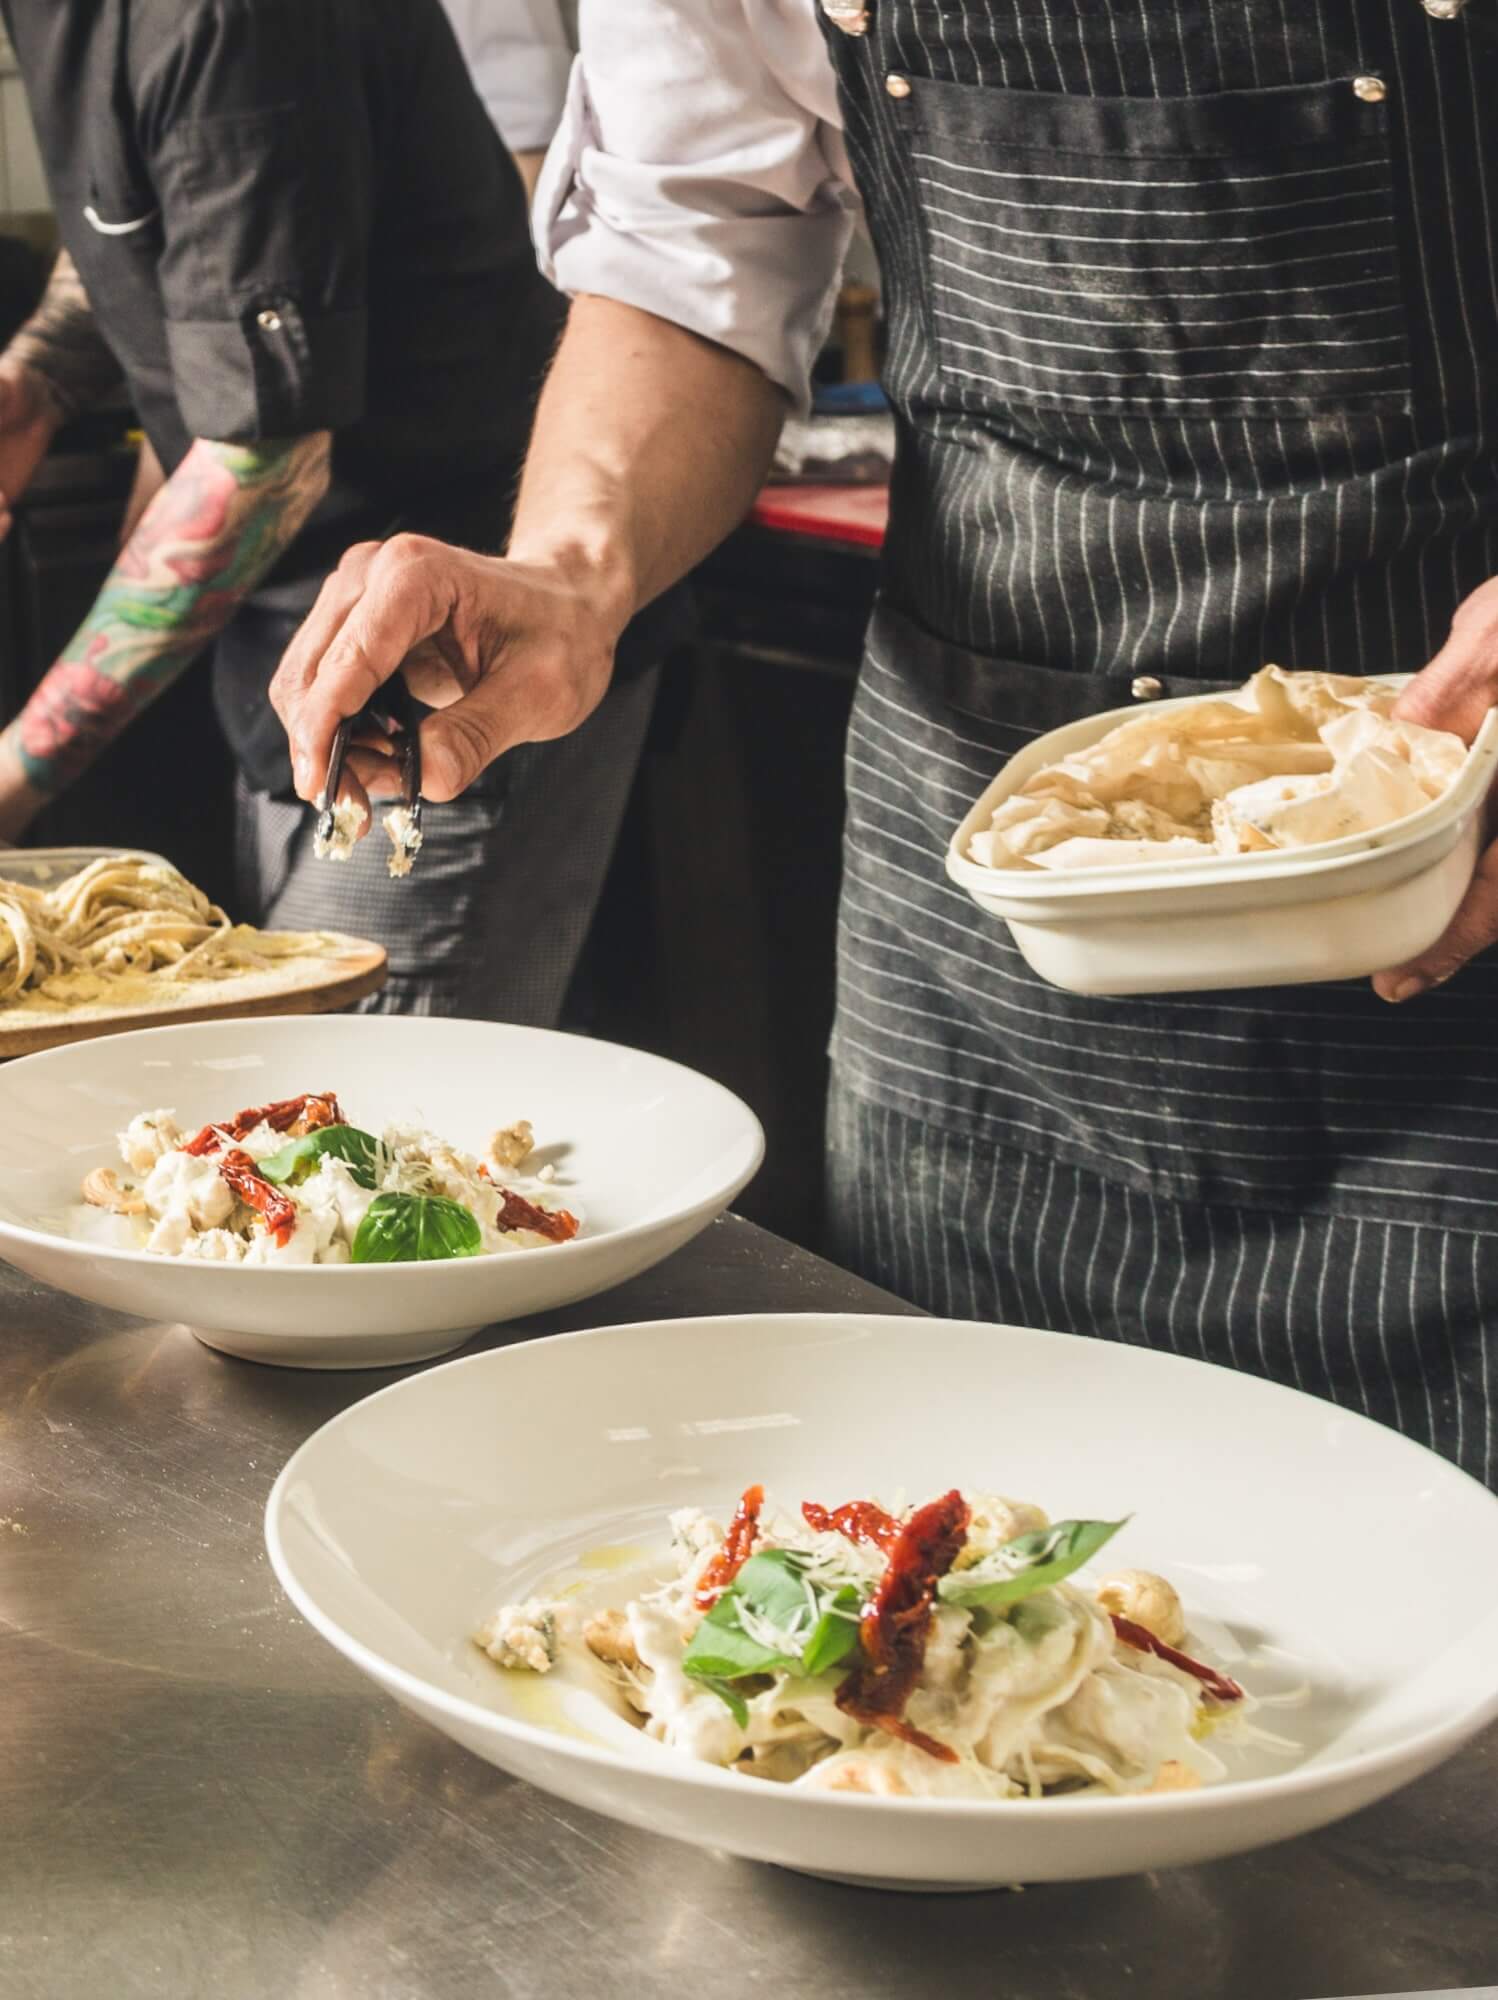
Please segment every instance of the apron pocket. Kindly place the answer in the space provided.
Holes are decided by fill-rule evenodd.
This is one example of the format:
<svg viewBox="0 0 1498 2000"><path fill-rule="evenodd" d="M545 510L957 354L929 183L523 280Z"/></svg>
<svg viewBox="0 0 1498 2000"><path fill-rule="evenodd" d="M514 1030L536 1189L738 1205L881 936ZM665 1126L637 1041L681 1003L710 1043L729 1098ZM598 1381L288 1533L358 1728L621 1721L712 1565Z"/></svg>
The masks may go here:
<svg viewBox="0 0 1498 2000"><path fill-rule="evenodd" d="M911 79L910 95L894 106L925 235L928 307L943 381L957 406L1026 404L1096 412L1244 417L1410 407L1405 306L1399 271L1387 107L1376 84L1349 76L1324 83L1176 98L1089 98Z"/></svg>

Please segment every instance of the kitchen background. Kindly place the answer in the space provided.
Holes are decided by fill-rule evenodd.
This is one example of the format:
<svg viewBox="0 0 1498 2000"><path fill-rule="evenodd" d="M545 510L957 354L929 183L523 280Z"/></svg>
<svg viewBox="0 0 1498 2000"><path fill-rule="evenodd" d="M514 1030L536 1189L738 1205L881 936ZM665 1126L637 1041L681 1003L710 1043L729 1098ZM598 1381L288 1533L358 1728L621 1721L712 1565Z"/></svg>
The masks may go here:
<svg viewBox="0 0 1498 2000"><path fill-rule="evenodd" d="M882 509L879 416L873 416L877 447L855 466L862 488L828 483L829 472L780 487L696 576L697 635L670 660L654 726L568 1023L671 1056L717 1077L751 1103L768 1129L768 1165L739 1204L752 1218L813 1249L822 1243L821 1159L842 807L841 746L862 629L873 594ZM61 432L0 549L0 719L12 716L80 621L112 559L138 448L132 413L122 400ZM162 852L233 912L231 766L212 712L205 672L182 679L35 828L37 844L121 843ZM31 311L44 283L56 237L21 82L0 33L0 343ZM801 435L797 455L834 460L869 439L871 390L838 386L874 371L873 258L864 246L850 260L846 309L820 371L829 400L853 405Z"/></svg>

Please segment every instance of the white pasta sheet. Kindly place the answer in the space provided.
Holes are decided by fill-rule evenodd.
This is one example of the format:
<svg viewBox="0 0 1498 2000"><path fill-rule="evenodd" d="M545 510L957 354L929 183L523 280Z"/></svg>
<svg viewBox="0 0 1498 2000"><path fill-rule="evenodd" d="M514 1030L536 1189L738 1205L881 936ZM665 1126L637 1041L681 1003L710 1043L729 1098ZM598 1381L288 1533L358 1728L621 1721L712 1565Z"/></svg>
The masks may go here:
<svg viewBox="0 0 1498 2000"><path fill-rule="evenodd" d="M1443 794L1461 769L1467 750L1457 735L1393 719L1398 690L1358 678L1268 666L1235 693L1178 708L1140 712L1089 747L1040 770L994 811L990 827L972 836L970 857L994 868L1069 869L1302 847L1378 828L1404 818Z"/></svg>

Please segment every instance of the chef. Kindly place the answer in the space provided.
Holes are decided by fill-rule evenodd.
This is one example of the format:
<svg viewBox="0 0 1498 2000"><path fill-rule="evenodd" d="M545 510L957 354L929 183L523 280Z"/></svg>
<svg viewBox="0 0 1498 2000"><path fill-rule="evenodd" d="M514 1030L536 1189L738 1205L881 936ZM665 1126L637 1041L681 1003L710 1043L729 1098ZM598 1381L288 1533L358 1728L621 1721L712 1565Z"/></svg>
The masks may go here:
<svg viewBox="0 0 1498 2000"><path fill-rule="evenodd" d="M695 0L583 0L581 59L536 203L547 268L578 300L542 402L506 563L407 542L351 551L284 660L272 696L288 724L304 797L318 791L335 722L434 634L451 662L446 706L425 725L437 795L457 792L510 744L576 724L602 696L623 617L738 520L765 469L783 411L801 406L859 199L881 256L889 323L885 380L900 430L882 587L853 711L829 1144L837 1249L857 1269L931 1308L1139 1342L1269 1375L1400 1427L1492 1482L1498 1334L1497 852L1489 852L1449 933L1423 960L1361 983L1105 1001L1048 987L942 874L948 833L999 764L1039 733L1100 710L1237 683L1263 662L1369 673L1424 667L1404 713L1470 735L1498 692L1498 135L1498 45L1486 0L1272 0L1249 11L1161 0L1122 10L1066 0L752 0L712 9ZM385 760L364 754L359 781L387 790Z"/></svg>
<svg viewBox="0 0 1498 2000"><path fill-rule="evenodd" d="M11 839L167 684L211 647L217 708L238 762L238 859L243 913L275 927L341 929L386 944L392 976L373 1007L556 1023L601 885L649 717L655 683L649 655L639 650L587 731L508 760L427 823L419 883L390 881L380 840L342 868L313 858L312 818L293 794L284 734L265 698L275 662L347 546L406 524L478 548L501 548L533 396L563 318L561 303L536 271L521 184L478 98L439 0L196 0L166 8L135 0L0 0L27 88L64 246L41 308L0 359L0 489L13 504L59 426L124 376L149 441L146 476L119 559L82 627L0 740L0 839ZM531 0L498 0L482 62L490 93L509 108L527 85L520 139L535 145L558 34ZM508 56L523 70L506 97L498 72Z"/></svg>

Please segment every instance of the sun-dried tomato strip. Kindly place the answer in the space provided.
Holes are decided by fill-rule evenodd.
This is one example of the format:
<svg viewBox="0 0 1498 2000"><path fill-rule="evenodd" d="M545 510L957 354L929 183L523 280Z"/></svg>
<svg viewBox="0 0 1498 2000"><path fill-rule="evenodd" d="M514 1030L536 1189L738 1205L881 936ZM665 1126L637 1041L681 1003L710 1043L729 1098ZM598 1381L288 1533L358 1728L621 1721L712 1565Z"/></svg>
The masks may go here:
<svg viewBox="0 0 1498 2000"><path fill-rule="evenodd" d="M242 1110L221 1124L205 1126L179 1150L200 1158L218 1152L225 1142L240 1140L262 1123L279 1132L297 1131L299 1135L345 1122L335 1094L327 1093L305 1093L298 1097Z"/></svg>
<svg viewBox="0 0 1498 2000"><path fill-rule="evenodd" d="M1153 1654L1196 1678L1211 1699L1223 1703L1245 1699L1245 1691L1236 1681L1164 1642L1145 1627L1113 1612L1111 1618L1117 1636L1134 1649Z"/></svg>
<svg viewBox="0 0 1498 2000"><path fill-rule="evenodd" d="M230 1149L223 1152L218 1161L219 1174L238 1197L262 1216L267 1230L279 1247L284 1247L295 1227L298 1208L293 1200L261 1176L249 1155L238 1149Z"/></svg>
<svg viewBox="0 0 1498 2000"><path fill-rule="evenodd" d="M814 1502L804 1501L802 1505L803 1519L816 1532L836 1532L855 1543L866 1543L888 1550L900 1534L901 1524L896 1518L870 1501L852 1501L831 1509Z"/></svg>
<svg viewBox="0 0 1498 2000"><path fill-rule="evenodd" d="M303 1099L301 1115L286 1129L297 1137L346 1122L335 1093L308 1093Z"/></svg>
<svg viewBox="0 0 1498 2000"><path fill-rule="evenodd" d="M503 1230L527 1229L538 1233L554 1242L566 1242L576 1235L580 1226L576 1217L566 1210L551 1211L532 1203L510 1190L500 1190L501 1204L496 1226Z"/></svg>
<svg viewBox="0 0 1498 2000"><path fill-rule="evenodd" d="M763 1485L753 1484L744 1491L721 1546L700 1577L693 1597L698 1609L709 1610L729 1587L751 1554L758 1529L758 1517L764 1501Z"/></svg>
<svg viewBox="0 0 1498 2000"><path fill-rule="evenodd" d="M867 1662L850 1673L836 1692L836 1705L854 1719L907 1742L942 1762L957 1762L957 1753L904 1720L903 1711L920 1673L931 1628L936 1587L964 1545L971 1512L961 1493L955 1489L917 1511L903 1524L889 1548L885 1571L860 1620L860 1637Z"/></svg>

